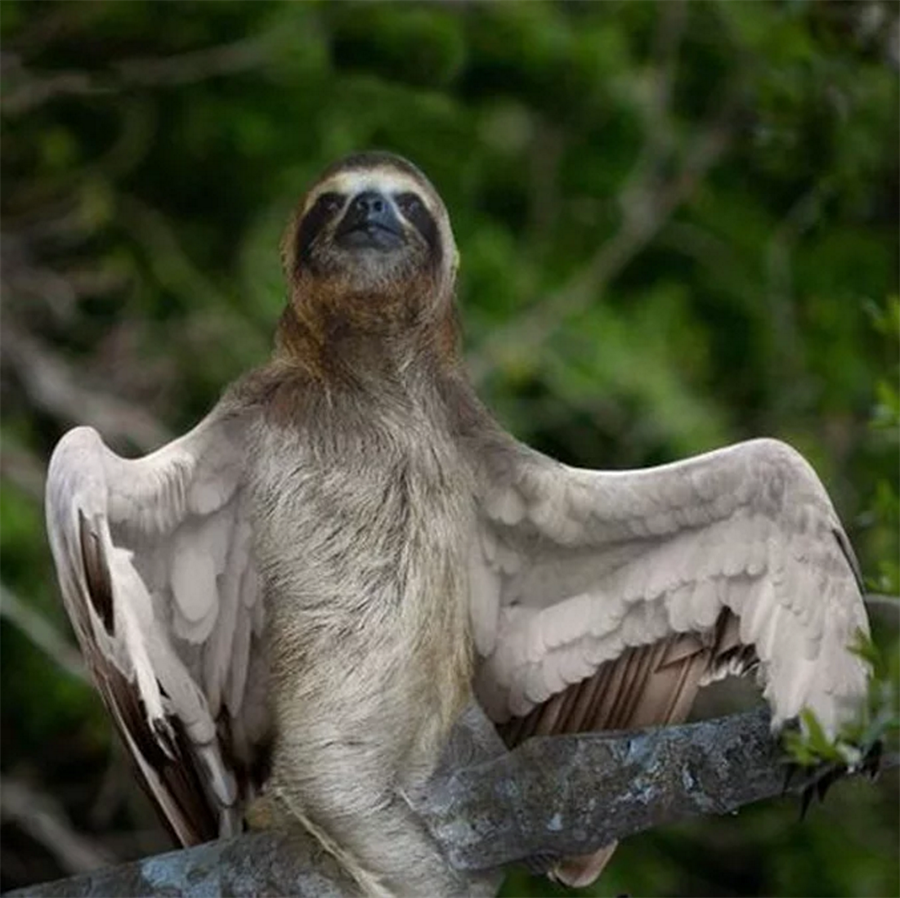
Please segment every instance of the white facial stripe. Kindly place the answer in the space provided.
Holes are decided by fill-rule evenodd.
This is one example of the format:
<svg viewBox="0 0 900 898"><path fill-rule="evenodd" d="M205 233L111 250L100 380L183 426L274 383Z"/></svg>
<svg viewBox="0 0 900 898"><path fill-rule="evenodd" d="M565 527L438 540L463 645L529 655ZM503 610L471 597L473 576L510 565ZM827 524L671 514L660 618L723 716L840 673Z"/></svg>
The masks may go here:
<svg viewBox="0 0 900 898"><path fill-rule="evenodd" d="M350 194L356 194L367 189L372 189L387 193L393 193L414 191L419 193L419 186L418 182L406 174L390 168L375 168L362 171L350 171L339 173L329 181L335 190Z"/></svg>
<svg viewBox="0 0 900 898"><path fill-rule="evenodd" d="M373 190L388 195L409 192L415 193L427 206L432 207L427 194L423 192L421 184L409 175L388 167L378 167L357 171L339 172L318 186L309 197L304 210L304 214L323 193L335 192L348 196L353 196L366 190Z"/></svg>

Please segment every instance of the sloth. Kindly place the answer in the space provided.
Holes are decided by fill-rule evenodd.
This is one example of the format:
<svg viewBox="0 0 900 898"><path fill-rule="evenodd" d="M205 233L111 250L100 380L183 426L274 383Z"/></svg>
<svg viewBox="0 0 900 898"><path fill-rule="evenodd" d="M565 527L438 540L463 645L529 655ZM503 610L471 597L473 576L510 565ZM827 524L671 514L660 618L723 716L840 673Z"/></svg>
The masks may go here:
<svg viewBox="0 0 900 898"><path fill-rule="evenodd" d="M828 495L808 462L786 444L768 438L748 441L672 464L642 470L598 471L568 467L514 440L478 401L463 367L455 308L456 247L445 205L422 171L395 155L371 152L350 156L328 168L304 196L282 242L288 297L269 362L233 383L210 413L187 434L145 457L127 461L110 451L93 428L77 427L62 438L50 462L46 502L49 537L66 607L92 675L146 787L177 839L186 845L241 832L248 816L259 825L297 826L316 837L367 895L474 894L478 887L451 869L402 796L430 776L462 708L476 699L511 747L532 736L683 722L700 687L729 673L756 675L777 729L809 708L830 736L856 712L866 691L867 665L849 648L857 633L868 633L857 563ZM614 845L556 864L555 877L583 886L598 876Z"/></svg>

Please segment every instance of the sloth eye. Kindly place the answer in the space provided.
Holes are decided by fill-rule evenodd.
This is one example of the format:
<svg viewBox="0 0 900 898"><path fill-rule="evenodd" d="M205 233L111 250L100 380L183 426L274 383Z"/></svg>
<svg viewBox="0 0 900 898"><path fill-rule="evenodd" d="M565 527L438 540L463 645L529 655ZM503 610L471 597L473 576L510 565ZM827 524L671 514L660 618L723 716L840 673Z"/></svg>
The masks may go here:
<svg viewBox="0 0 900 898"><path fill-rule="evenodd" d="M405 192L394 195L394 200L397 207L403 215L415 228L422 236L435 254L440 255L440 237L437 225L433 216L420 198L414 192Z"/></svg>
<svg viewBox="0 0 900 898"><path fill-rule="evenodd" d="M303 218L298 227L296 238L296 258L308 263L313 244L326 226L338 213L343 207L345 199L339 192L326 192L317 197L316 201Z"/></svg>
<svg viewBox="0 0 900 898"><path fill-rule="evenodd" d="M418 213L424 211L424 206L418 197L413 193L403 193L396 197L397 205L403 214L408 217L414 216Z"/></svg>
<svg viewBox="0 0 900 898"><path fill-rule="evenodd" d="M330 215L337 213L343 207L343 199L339 193L328 192L319 197L317 203L324 212Z"/></svg>

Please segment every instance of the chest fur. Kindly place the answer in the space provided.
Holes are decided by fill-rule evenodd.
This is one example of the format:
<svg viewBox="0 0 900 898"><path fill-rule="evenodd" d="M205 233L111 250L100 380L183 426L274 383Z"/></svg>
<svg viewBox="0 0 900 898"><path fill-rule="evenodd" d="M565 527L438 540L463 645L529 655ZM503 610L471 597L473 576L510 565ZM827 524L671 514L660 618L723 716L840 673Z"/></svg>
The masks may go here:
<svg viewBox="0 0 900 898"><path fill-rule="evenodd" d="M349 666L382 697L396 691L430 704L456 705L470 674L467 562L473 514L471 477L438 410L412 400L375 402L355 398L344 401L318 401L291 421L263 419L254 439L252 497L257 560L264 584L270 655L276 683L292 682L292 702L312 696L321 683L332 700L340 700L333 686ZM315 667L319 676L296 676Z"/></svg>

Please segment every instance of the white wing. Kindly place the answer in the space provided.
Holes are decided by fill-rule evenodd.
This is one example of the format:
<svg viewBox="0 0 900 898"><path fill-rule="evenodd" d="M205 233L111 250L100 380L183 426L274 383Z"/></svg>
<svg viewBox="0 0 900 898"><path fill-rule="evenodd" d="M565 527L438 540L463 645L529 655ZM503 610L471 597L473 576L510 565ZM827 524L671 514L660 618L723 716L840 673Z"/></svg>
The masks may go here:
<svg viewBox="0 0 900 898"><path fill-rule="evenodd" d="M93 677L149 789L177 837L186 845L240 831L241 805L252 787L253 766L266 731L265 668L258 647L263 618L242 479L245 421L218 408L186 435L144 458L126 461L107 448L93 428L79 427L66 434L53 452L48 475L46 513L50 542L66 607Z"/></svg>
<svg viewBox="0 0 900 898"><path fill-rule="evenodd" d="M827 494L809 464L791 447L773 440L754 440L678 463L640 471L604 472L568 468L515 443L495 440L481 449L482 525L472 564L473 624L482 661L476 683L478 695L495 722L521 718L506 735L513 743L529 733L657 723L683 718L701 681L752 666L758 669L776 726L808 706L830 734L854 711L866 692L867 666L847 648L868 627L852 552ZM703 663L681 664L689 656Z"/></svg>

